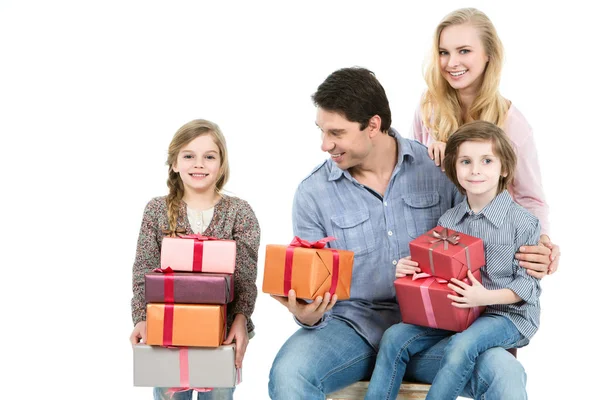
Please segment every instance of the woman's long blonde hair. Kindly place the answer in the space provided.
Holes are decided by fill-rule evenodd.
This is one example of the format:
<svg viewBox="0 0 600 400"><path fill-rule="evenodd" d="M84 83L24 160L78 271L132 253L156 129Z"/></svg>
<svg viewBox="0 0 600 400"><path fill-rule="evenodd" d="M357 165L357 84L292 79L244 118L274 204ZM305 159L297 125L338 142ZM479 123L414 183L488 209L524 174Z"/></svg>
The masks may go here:
<svg viewBox="0 0 600 400"><path fill-rule="evenodd" d="M169 146L166 164L169 166L167 184L169 191L167 198L167 210L169 226L168 229L172 234L176 231L180 205L184 194L184 186L179 174L173 170L173 165L176 163L178 155L182 148L198 137L204 135L210 135L219 149L220 153L220 165L219 174L216 184L216 190L219 194L229 179L229 167L226 142L224 137L218 125L207 120L197 119L189 122L182 126L175 134Z"/></svg>
<svg viewBox="0 0 600 400"><path fill-rule="evenodd" d="M484 120L502 127L508 108L508 103L499 93L499 86L504 53L503 46L491 21L484 13L474 8L463 8L455 11L447 15L437 26L434 37L430 61L425 72L425 78L428 88L421 102L421 110L423 122L436 140L446 142L449 136L462 125L467 122L475 120ZM469 24L477 30L489 61L483 73L482 85L464 120L457 89L452 88L441 74L439 56L439 41L442 32L447 26Z"/></svg>

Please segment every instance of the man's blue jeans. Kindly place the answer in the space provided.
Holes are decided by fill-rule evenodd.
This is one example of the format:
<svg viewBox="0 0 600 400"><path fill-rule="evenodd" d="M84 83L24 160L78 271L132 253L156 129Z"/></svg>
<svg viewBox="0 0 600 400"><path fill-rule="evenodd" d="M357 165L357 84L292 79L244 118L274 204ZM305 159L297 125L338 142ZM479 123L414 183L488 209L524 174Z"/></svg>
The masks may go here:
<svg viewBox="0 0 600 400"><path fill-rule="evenodd" d="M198 400L233 400L233 396L234 388L219 388L213 390L209 392L197 393L198 397ZM173 395L173 397L166 393L170 388L154 388L154 400L191 400L193 395L194 391L190 390L183 392L178 392Z"/></svg>
<svg viewBox="0 0 600 400"><path fill-rule="evenodd" d="M360 380L369 378L375 365L376 351L346 323L332 318L324 328L310 330L302 328L292 335L280 350L274 361L270 374L269 395L273 400L325 400L325 394L333 392ZM496 399L526 399L525 389L526 375L520 363L504 349L494 348L483 353L478 359L472 376L461 395L478 399L492 400ZM445 348L449 340L445 337L427 349L411 358L404 375L406 380L425 382L432 382L440 367Z"/></svg>

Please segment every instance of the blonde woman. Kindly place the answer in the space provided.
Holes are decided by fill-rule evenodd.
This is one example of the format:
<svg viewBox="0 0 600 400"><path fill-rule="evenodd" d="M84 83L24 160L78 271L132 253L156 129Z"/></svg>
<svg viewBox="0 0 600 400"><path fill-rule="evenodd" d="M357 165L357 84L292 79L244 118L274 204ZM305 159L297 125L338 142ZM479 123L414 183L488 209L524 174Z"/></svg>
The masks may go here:
<svg viewBox="0 0 600 400"><path fill-rule="evenodd" d="M464 8L450 13L439 23L435 31L431 57L425 73L427 89L416 112L413 125L413 138L428 146L429 155L437 165L442 167L446 143L451 134L464 124L476 120L483 120L499 125L506 133L517 151L517 167L514 182L508 189L515 201L533 214L540 220L542 228L541 243L552 251L550 255L552 261L547 270L539 270L525 258L521 258L522 265L533 276L539 278L552 273L558 268L559 246L552 243L549 237L550 228L548 219L549 209L544 196L536 148L532 129L525 118L512 102L502 97L498 90L501 74L504 50L494 26L485 13L473 8Z"/></svg>
<svg viewBox="0 0 600 400"><path fill-rule="evenodd" d="M260 228L254 213L247 201L223 194L222 190L229 177L229 168L225 138L217 125L209 121L198 119L185 124L176 132L169 146L167 163L169 167L167 184L169 189L169 195L150 200L145 209L139 236L133 274L132 318L135 326L130 338L132 345L146 341L146 305L144 297L144 275L160 266L160 253L162 238L170 232L183 231L187 234L200 233L209 236L236 241L236 265L234 276L235 298L227 308L227 337L224 344L236 342L235 364L240 369L249 338L253 336L254 326L250 318L254 310L257 293L256 281ZM233 400L233 389L224 388L198 394L200 400ZM154 396L156 400L171 398L177 400L192 400L192 391L179 392L170 398L166 393L168 388L154 388Z"/></svg>

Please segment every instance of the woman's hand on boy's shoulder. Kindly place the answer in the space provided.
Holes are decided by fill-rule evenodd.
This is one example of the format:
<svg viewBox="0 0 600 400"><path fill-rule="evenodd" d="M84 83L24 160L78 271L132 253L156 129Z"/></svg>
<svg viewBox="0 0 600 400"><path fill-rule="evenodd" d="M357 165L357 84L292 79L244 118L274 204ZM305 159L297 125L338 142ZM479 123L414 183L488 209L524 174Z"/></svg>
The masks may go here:
<svg viewBox="0 0 600 400"><path fill-rule="evenodd" d="M560 255L560 248L558 244L552 243L551 239L546 234L542 234L540 238L540 244L546 247L551 250L550 258L551 262L548 268L547 274L550 275L556 272L558 268Z"/></svg>
<svg viewBox="0 0 600 400"><path fill-rule="evenodd" d="M446 144L445 142L438 141L434 141L428 145L428 154L430 158L434 161L436 166L441 166L442 171L444 171L443 160L445 156L445 152Z"/></svg>
<svg viewBox="0 0 600 400"><path fill-rule="evenodd" d="M527 269L528 274L538 279L541 279L548 274L549 268L551 261L550 257L552 252L548 247L542 244L537 245L521 246L518 253L516 253L515 257L519 262L520 266Z"/></svg>

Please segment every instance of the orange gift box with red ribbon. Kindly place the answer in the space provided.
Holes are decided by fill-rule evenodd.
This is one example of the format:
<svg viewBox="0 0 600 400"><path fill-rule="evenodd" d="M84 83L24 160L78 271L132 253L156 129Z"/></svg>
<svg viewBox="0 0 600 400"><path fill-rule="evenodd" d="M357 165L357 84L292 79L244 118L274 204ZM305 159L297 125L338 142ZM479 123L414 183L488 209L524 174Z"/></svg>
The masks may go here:
<svg viewBox="0 0 600 400"><path fill-rule="evenodd" d="M466 278L468 269L474 272L485 265L484 242L479 238L454 231L444 227L438 226L437 227L420 236L409 243L409 249L412 260L418 262L421 272L443 279L455 278L460 280Z"/></svg>
<svg viewBox="0 0 600 400"><path fill-rule="evenodd" d="M464 308L458 308L452 305L452 300L447 297L447 294L458 295L448 287L448 281L440 278L433 277L423 273L396 279L394 283L398 302L402 318L402 322L417 325L459 332L463 331L474 322L486 307ZM476 279L480 282L480 271L478 270L472 273ZM468 278L464 278L464 282L471 284Z"/></svg>
<svg viewBox="0 0 600 400"><path fill-rule="evenodd" d="M350 295L354 255L352 251L334 249L325 247L327 242L336 239L329 237L313 242L309 242L296 236L290 245L266 245L264 276L262 290L266 293L287 297L289 290L293 289L296 293L297 298L314 300L319 296L324 296L328 291L331 295L337 294L338 300L348 299Z"/></svg>
<svg viewBox="0 0 600 400"><path fill-rule="evenodd" d="M147 326L147 345L214 347L220 346L226 335L226 305L172 304L148 303L146 316Z"/></svg>

